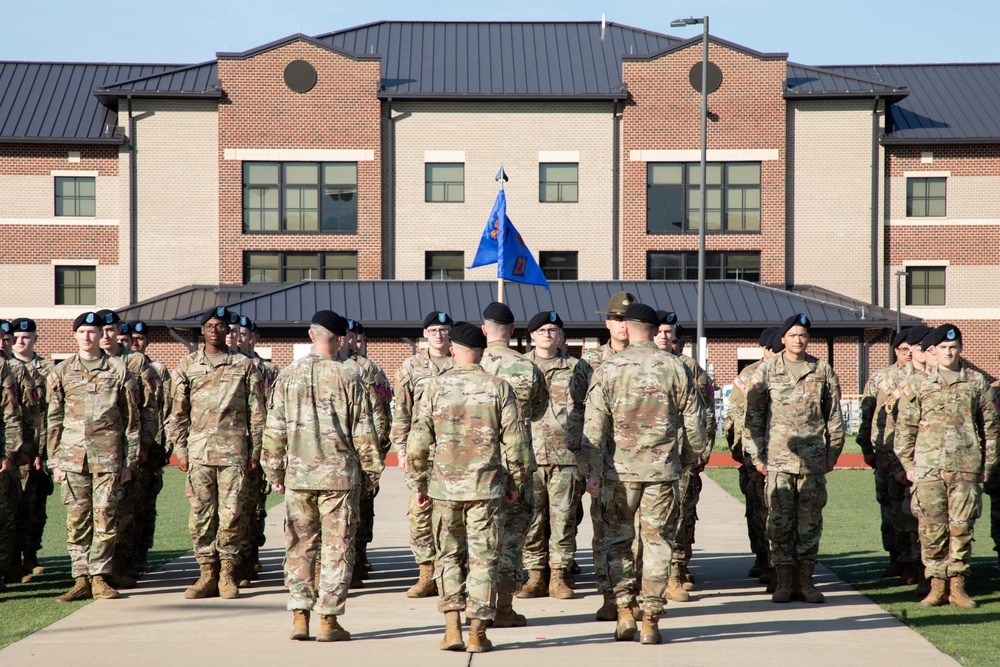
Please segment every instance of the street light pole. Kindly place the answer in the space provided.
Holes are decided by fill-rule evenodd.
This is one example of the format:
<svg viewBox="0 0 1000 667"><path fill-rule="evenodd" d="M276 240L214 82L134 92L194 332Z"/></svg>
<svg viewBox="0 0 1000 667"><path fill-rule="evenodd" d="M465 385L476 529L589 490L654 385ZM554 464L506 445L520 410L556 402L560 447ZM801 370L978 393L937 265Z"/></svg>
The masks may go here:
<svg viewBox="0 0 1000 667"><path fill-rule="evenodd" d="M897 279L897 297L896 320L896 333L898 334L901 330L901 277L907 274L905 270L899 270L895 272Z"/></svg>

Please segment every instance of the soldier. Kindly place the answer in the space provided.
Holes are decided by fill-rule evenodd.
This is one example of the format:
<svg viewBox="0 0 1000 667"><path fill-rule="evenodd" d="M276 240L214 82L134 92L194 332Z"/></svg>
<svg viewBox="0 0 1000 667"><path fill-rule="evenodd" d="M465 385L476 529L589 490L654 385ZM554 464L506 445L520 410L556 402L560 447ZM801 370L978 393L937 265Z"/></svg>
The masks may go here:
<svg viewBox="0 0 1000 667"><path fill-rule="evenodd" d="M15 549L17 528L15 524L15 517L21 492L21 476L18 468L27 456L27 449L30 445L24 438L21 406L19 398L19 391L15 377L8 368L8 362L0 357L0 433L3 457L0 461L0 571L6 571L13 568L14 561L20 561ZM0 592L6 591L4 580L0 576Z"/></svg>
<svg viewBox="0 0 1000 667"><path fill-rule="evenodd" d="M747 399L744 450L750 457L759 474L766 476L768 513L767 529L771 561L776 570L777 584L771 600L778 603L790 602L793 593L793 575L797 573L801 594L808 603L822 603L826 599L813 585L813 576L822 530L822 510L827 501L826 474L833 470L844 443L839 381L829 364L806 353L811 322L805 315L797 314L786 319L778 330L785 348L783 353L762 364L751 377Z"/></svg>
<svg viewBox="0 0 1000 667"><path fill-rule="evenodd" d="M563 321L556 311L545 311L537 314L529 321L528 330L534 344L533 350L527 356L543 373L549 398L543 418L531 424L531 441L537 467L533 475L534 511L524 544L524 563L529 575L517 597L524 598L551 596L560 599L572 599L573 592L570 568L574 558L577 531L576 510L585 464L580 444L588 380L586 371L577 360L559 349L558 345L563 338ZM546 568L552 568L547 585L544 577Z"/></svg>
<svg viewBox="0 0 1000 667"><path fill-rule="evenodd" d="M25 439L31 461L22 468L21 479L23 492L18 506L16 558L23 557L23 570L38 576L46 571L38 562L36 553L42 549L42 538L47 517L46 512L47 499L55 489L43 457L45 451L44 442L47 426L46 379L54 368L53 364L33 351L37 340L37 325L32 319L18 318L11 323L14 341L9 363L13 365L24 365L27 376L33 379L35 413L27 419L31 426L25 429Z"/></svg>
<svg viewBox="0 0 1000 667"><path fill-rule="evenodd" d="M509 343L514 330L514 316L509 307L499 302L493 302L484 309L482 330L487 339L487 345L480 364L486 372L501 377L512 386L520 415L524 421L524 429L528 435L530 448L531 422L540 420L544 415L549 399L544 377L537 365L519 353L511 349ZM523 547L533 515L534 498L533 487L529 483L515 501L503 508L504 516L498 569L496 627L518 627L526 625L526 618L512 608L512 596L523 582ZM529 461L532 473L537 469L533 452Z"/></svg>
<svg viewBox="0 0 1000 667"><path fill-rule="evenodd" d="M918 521L923 564L932 589L920 603L922 607L940 606L948 603L969 609L979 606L965 593L965 579L970 566L974 524L981 511L982 485L997 464L998 416L991 391L983 375L962 364L962 334L953 324L941 324L922 342L935 348L936 366L922 376L911 376L900 389L904 397L896 424L894 450L914 487L911 508Z"/></svg>
<svg viewBox="0 0 1000 667"><path fill-rule="evenodd" d="M580 362L590 386L594 373L598 371L605 360L628 347L629 343L624 314L628 306L638 302L635 296L627 292L617 292L610 297L606 311L596 311L605 316L605 325L609 333L609 341L583 355ZM604 544L605 532L603 521L604 511L600 505L602 498L601 494L592 495L590 510L593 528L592 551L597 588L603 599L602 605L596 613L595 620L602 621L617 621L617 606L607 566L607 552ZM603 469L596 473L601 476L612 467L609 455L613 450L613 428L608 436L612 441L605 444L606 458Z"/></svg>
<svg viewBox="0 0 1000 667"><path fill-rule="evenodd" d="M632 550L637 515L646 554L641 584L642 628L639 641L647 645L661 642L658 621L663 610L673 554L674 534L679 514L679 480L683 466L693 465L706 451L703 408L690 379L690 371L674 355L658 350L653 340L660 319L650 306L633 302L625 312L630 347L606 360L594 376L588 396L582 445L588 454L588 491L601 494L610 574L617 605L616 640L632 640L637 630L634 612L637 585ZM603 481L599 478L611 429L615 428L612 468L605 470Z"/></svg>
<svg viewBox="0 0 1000 667"><path fill-rule="evenodd" d="M133 340L131 332L131 326L129 322L123 322L120 323L120 332L117 338L117 342L123 349L132 350L133 344Z"/></svg>
<svg viewBox="0 0 1000 667"><path fill-rule="evenodd" d="M106 354L100 347L104 332L102 320L93 311L77 316L73 325L79 352L55 368L47 378L48 415L47 458L56 483L62 484L62 500L67 509L67 542L75 585L56 600L66 602L94 598L117 599L120 593L106 582L111 573L117 530L118 506L123 494L122 484L129 481L138 462L140 450L140 388L123 360Z"/></svg>
<svg viewBox="0 0 1000 667"><path fill-rule="evenodd" d="M479 367L488 338L472 325L461 321L451 327L451 350L455 366L426 383L407 442L409 479L416 491L416 503L424 508L431 503L436 553L435 569L439 595L438 610L445 614L446 632L439 649L477 653L491 650L492 644L486 636L486 624L498 614L498 556L501 549L502 503L515 507L518 496L530 486L531 456L524 421L519 413L513 388L505 381ZM471 620L468 646L463 642L460 615L463 609Z"/></svg>
<svg viewBox="0 0 1000 667"><path fill-rule="evenodd" d="M398 465L404 472L408 471L406 442L411 428L411 422L427 381L447 371L454 366L450 353L451 343L449 333L453 320L446 312L432 310L423 320L423 335L428 343L428 349L406 359L397 371L392 409L391 441L397 451ZM420 570L418 581L407 591L407 598L429 597L435 594L434 573L434 542L431 530L431 505L422 508L417 506L414 500L415 489L406 478L410 493L408 509L410 541L410 546Z"/></svg>
<svg viewBox="0 0 1000 667"><path fill-rule="evenodd" d="M309 332L314 351L285 368L275 385L267 418L261 464L274 491L285 494L286 522L285 578L291 595L287 608L293 612L292 640L308 639L310 611L316 611L321 617L316 641L325 642L350 640L350 635L336 619L343 614L353 565L354 534L358 526L358 502L361 488L373 489L383 468L364 387L358 374L336 360L347 322L333 311L321 310L312 317ZM314 568L318 549L320 565L318 589L314 584Z"/></svg>
<svg viewBox="0 0 1000 667"><path fill-rule="evenodd" d="M186 494L191 504L190 530L201 578L183 594L187 600L218 596L228 599L239 598L238 583L235 579L239 544L238 524L239 500L248 469L259 466L262 433L265 421L263 380L247 357L228 348L225 341L232 313L222 306L207 311L201 318L201 330L205 340L204 348L183 357L172 376L172 410L167 426L168 441L177 456L179 469L187 474Z"/></svg>

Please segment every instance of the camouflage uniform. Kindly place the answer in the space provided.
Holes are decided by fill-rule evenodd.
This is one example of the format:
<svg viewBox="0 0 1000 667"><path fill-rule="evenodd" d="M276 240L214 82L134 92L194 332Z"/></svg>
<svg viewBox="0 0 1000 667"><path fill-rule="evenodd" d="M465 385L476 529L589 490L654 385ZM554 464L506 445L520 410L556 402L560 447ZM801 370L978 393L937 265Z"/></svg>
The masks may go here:
<svg viewBox="0 0 1000 667"><path fill-rule="evenodd" d="M66 475L61 498L67 509L67 543L72 563L72 577L110 574L117 529L117 511L123 492L119 479L123 466L135 470L140 452L140 391L137 382L121 359L103 354L95 371L87 371L77 354L58 365L47 378L48 417L47 454L49 468L62 470Z"/></svg>
<svg viewBox="0 0 1000 667"><path fill-rule="evenodd" d="M19 468L15 465L11 473L16 484L5 485L6 498L2 501L4 505L15 509L10 516L10 520L14 522L15 537L12 544L0 550L0 564L9 563L13 570L20 574L21 555L28 541L27 508L27 499L26 488L29 477L29 471L33 469L33 461L39 450L36 445L38 435L44 428L44 420L41 410L44 403L44 379L31 365L27 365L12 357L5 357L0 352L0 361L13 377L17 386L17 398L19 403L25 448L24 452L32 460Z"/></svg>
<svg viewBox="0 0 1000 667"><path fill-rule="evenodd" d="M354 561L354 535L358 525L358 494L365 485L376 483L383 468L363 384L357 374L329 356L312 353L286 367L274 387L268 412L261 463L269 484L285 486L286 536L285 582L290 591L289 610L314 610L323 615L339 615L343 613ZM321 543L319 590L314 588L314 570L318 543Z"/></svg>
<svg viewBox="0 0 1000 667"><path fill-rule="evenodd" d="M536 470L536 463L530 440L531 432L530 422L537 421L544 416L549 400L545 379L538 367L523 355L510 348L507 342L495 341L489 343L479 364L486 372L506 380L513 388L519 413L524 423L524 429L528 436L531 473ZM504 515L499 563L498 593L513 593L523 582L523 548L534 511L534 490L532 484L527 484L515 502L502 508Z"/></svg>
<svg viewBox="0 0 1000 667"><path fill-rule="evenodd" d="M895 365L875 371L866 384L861 399L861 417L856 440L866 458L875 456L876 444L871 436L880 430L878 420L884 421L885 412L878 409L880 404L884 407L886 402L885 398L890 390L887 376L898 368ZM901 554L896 546L896 539L892 518L892 504L889 497L889 486L892 476L887 466L881 465L881 461L877 461L874 471L876 499L880 506L882 543L884 549L890 556L892 562L898 561Z"/></svg>
<svg viewBox="0 0 1000 667"><path fill-rule="evenodd" d="M157 418L158 429L154 444L151 448L146 463L141 466L139 473L142 477L142 486L146 491L137 512L133 543L134 560L138 566L145 567L148 550L153 548L157 514L156 505L158 496L163 489L163 468L169 461L172 452L166 441L166 422L170 414L172 389L171 374L164 364L150 360L150 366L159 381L157 385L157 400L160 408Z"/></svg>
<svg viewBox="0 0 1000 667"><path fill-rule="evenodd" d="M465 610L470 618L488 620L495 617L498 588L498 565L503 520L501 505L505 487L524 490L530 487L531 457L526 426L519 414L514 391L507 382L486 372L476 364L460 364L425 383L407 441L409 468L408 479L415 491L427 493L433 500L432 520L436 551L435 574L439 595L438 609L441 613Z"/></svg>
<svg viewBox="0 0 1000 667"><path fill-rule="evenodd" d="M249 462L259 460L265 416L262 379L248 358L241 354L229 352L217 367L202 349L183 357L172 375L172 406L167 428L168 442L178 459L189 458L186 493L191 505L190 530L197 560L201 565L215 563L220 559L237 561L239 544L238 524L239 500Z"/></svg>
<svg viewBox="0 0 1000 667"><path fill-rule="evenodd" d="M421 399L426 382L455 366L450 357L445 357L440 369L430 357L430 353L425 350L406 359L397 372L392 407L392 421L390 439L398 455L403 457L407 456L406 443L415 409ZM431 507L418 508L414 500L414 490L407 477L410 494L408 509L410 542L411 549L418 564L425 564L434 562L434 543L431 528Z"/></svg>
<svg viewBox="0 0 1000 667"><path fill-rule="evenodd" d="M617 604L632 606L636 600L636 580L632 550L637 512L646 555L642 574L641 607L645 615L660 616L664 603L673 554L675 531L679 513L678 482L683 466L692 465L705 455L706 442L702 404L692 385L689 371L676 356L660 350L650 341L637 341L621 352L606 359L594 377L588 394L583 439L590 475L595 476L604 465L604 454L609 442L609 434L614 427L613 467L605 470L601 491L609 571Z"/></svg>
<svg viewBox="0 0 1000 667"><path fill-rule="evenodd" d="M580 443L588 381L586 369L576 359L561 351L555 359L541 359L534 349L527 357L543 371L550 400L542 419L531 423L531 443L538 469L533 473L534 511L524 545L524 565L529 570L557 569L568 570L573 562L576 545L576 505L582 485L578 465L584 464Z"/></svg>
<svg viewBox="0 0 1000 667"><path fill-rule="evenodd" d="M910 376L900 389L903 396L895 431L894 450L903 468L915 476L911 508L918 521L923 564L928 578L946 579L967 573L970 563L974 524L982 509L982 473L992 473L997 463L998 416L991 391L983 375L967 367L963 362L956 381L949 385L936 367L921 375Z"/></svg>
<svg viewBox="0 0 1000 667"><path fill-rule="evenodd" d="M24 437L21 405L19 398L20 394L15 377L8 368L8 363L0 357L0 417L2 421L0 433L3 455L9 466L8 470L0 474L0 574L11 564L10 558L14 555L15 537L15 514L21 489L17 461L28 445ZM2 587L2 575L0 575L0 587Z"/></svg>
<svg viewBox="0 0 1000 667"><path fill-rule="evenodd" d="M990 496L991 500L990 522L991 526L991 537L994 544L994 551L1000 554L1000 466L995 466L984 485L983 491ZM1000 406L1000 382L995 382L990 385L994 396L994 403Z"/></svg>
<svg viewBox="0 0 1000 667"><path fill-rule="evenodd" d="M841 413L839 380L829 364L809 355L805 356L805 373L797 379L787 366L785 354L780 354L761 364L749 380L743 448L755 466L765 464L767 473L766 486L768 512L767 531L772 565L789 566L798 562L814 565L822 532L822 510L827 501L826 471L835 464L844 444L843 418Z"/></svg>

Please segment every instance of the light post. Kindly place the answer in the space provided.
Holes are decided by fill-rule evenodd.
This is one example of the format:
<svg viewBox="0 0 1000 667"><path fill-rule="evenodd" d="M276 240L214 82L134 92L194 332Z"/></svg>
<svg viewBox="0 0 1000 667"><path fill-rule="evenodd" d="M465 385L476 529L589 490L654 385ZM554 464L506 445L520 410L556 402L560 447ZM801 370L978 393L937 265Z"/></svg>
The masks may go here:
<svg viewBox="0 0 1000 667"><path fill-rule="evenodd" d="M894 273L897 278L897 297L896 320L896 333L898 334L901 330L901 278L906 275L906 270L899 270Z"/></svg>
<svg viewBox="0 0 1000 667"><path fill-rule="evenodd" d="M709 30L709 16L699 18L690 18L678 19L671 22L670 27L681 27L703 24L703 49L701 73L701 138L699 208L700 214L698 256L697 315L697 329L696 338L692 345L692 355L704 369L707 363L707 355L702 342L705 340L705 247L707 196L707 128L708 106L708 75L709 65L708 52Z"/></svg>

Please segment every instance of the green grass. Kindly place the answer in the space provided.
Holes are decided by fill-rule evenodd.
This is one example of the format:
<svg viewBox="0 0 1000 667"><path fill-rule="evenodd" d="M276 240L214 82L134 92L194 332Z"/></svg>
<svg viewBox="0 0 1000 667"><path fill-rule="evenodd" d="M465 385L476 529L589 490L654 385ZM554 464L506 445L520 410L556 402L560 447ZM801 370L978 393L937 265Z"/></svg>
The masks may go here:
<svg viewBox="0 0 1000 667"><path fill-rule="evenodd" d="M973 611L950 606L928 609L919 607L912 588L893 585L892 580L884 580L879 577L888 562L881 545L879 510L874 497L874 481L871 471L844 471L832 472L828 477L829 502L824 512L824 532L820 547L820 560L848 583L964 665L977 666L996 665L1000 654L1000 611L997 572L992 566L997 562L991 538L989 521L990 503L988 497L984 497L983 515L976 524L977 542L967 589L981 606ZM742 499L736 469L712 468L706 473L735 497Z"/></svg>

